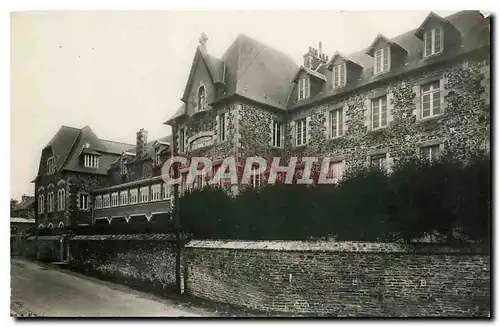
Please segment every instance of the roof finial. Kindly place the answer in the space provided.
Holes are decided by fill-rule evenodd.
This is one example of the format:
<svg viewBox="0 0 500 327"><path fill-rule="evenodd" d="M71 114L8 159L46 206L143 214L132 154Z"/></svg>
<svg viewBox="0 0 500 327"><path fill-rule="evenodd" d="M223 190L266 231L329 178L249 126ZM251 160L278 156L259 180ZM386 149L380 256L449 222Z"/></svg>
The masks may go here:
<svg viewBox="0 0 500 327"><path fill-rule="evenodd" d="M208 36L203 32L202 32L199 39L200 46L201 46L203 50L206 50L206 43L208 39Z"/></svg>

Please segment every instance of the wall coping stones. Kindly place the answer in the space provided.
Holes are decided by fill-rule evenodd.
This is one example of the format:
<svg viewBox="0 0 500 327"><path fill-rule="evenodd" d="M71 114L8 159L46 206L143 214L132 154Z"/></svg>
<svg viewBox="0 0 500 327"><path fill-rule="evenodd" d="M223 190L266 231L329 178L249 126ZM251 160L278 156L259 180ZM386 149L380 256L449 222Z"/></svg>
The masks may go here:
<svg viewBox="0 0 500 327"><path fill-rule="evenodd" d="M121 234L119 235L76 235L70 238L73 240L90 241L94 240L96 241L109 240L133 240L156 241L175 241L175 235L171 234Z"/></svg>
<svg viewBox="0 0 500 327"><path fill-rule="evenodd" d="M333 252L356 253L434 253L438 254L449 253L470 253L487 254L489 251L479 244L468 244L458 247L451 247L443 244L429 243L417 243L411 244L389 243L353 242L317 241L237 241L215 240L192 240L186 246L186 248L225 249L282 251L309 252Z"/></svg>

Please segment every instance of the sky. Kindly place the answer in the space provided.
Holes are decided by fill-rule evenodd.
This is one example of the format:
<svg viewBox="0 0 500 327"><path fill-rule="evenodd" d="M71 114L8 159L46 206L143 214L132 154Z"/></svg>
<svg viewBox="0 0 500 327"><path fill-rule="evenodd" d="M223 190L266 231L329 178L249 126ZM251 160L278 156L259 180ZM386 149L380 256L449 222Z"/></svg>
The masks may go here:
<svg viewBox="0 0 500 327"><path fill-rule="evenodd" d="M319 40L323 45L323 52L330 56L336 51L348 54L369 46L378 33L392 37L418 27L430 11L46 11L11 13L11 40L10 47L11 67L10 154L11 198L19 199L23 194L34 195L34 186L31 182L37 173L41 151L62 125L80 128L89 125L99 138L135 144L136 132L142 128L148 130L148 141L170 134L170 128L163 124L179 107L201 32L208 35L207 50L211 54L219 58L241 32L290 55L300 66L303 54L312 46L317 47ZM456 11L434 11L444 17Z"/></svg>

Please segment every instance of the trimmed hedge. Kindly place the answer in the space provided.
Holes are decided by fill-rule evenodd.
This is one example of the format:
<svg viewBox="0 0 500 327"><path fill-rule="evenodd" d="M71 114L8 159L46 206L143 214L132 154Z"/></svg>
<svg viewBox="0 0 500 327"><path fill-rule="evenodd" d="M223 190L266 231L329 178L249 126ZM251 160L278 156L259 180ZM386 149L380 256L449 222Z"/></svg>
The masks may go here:
<svg viewBox="0 0 500 327"><path fill-rule="evenodd" d="M333 237L338 240L351 241L410 241L432 235L449 243L466 240L488 242L489 236L491 197L490 192L490 157L480 156L465 164L447 159L432 163L415 159L399 162L390 175L377 170L360 170L348 174L339 185L318 185L314 186L275 184L256 189L247 189L233 198L221 189L208 187L186 193L179 201L181 228L186 232L191 233L194 238L211 239L259 240L303 240Z"/></svg>

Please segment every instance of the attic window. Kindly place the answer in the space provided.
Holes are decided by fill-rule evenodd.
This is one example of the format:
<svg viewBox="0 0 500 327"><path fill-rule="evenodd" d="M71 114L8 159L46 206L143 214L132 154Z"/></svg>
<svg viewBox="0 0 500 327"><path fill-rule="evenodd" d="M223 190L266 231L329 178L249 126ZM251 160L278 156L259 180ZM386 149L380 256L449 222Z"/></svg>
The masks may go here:
<svg viewBox="0 0 500 327"><path fill-rule="evenodd" d="M201 111L205 109L205 101L206 103L205 94L205 88L203 85L199 87L198 92L198 111Z"/></svg>
<svg viewBox="0 0 500 327"><path fill-rule="evenodd" d="M161 162L160 148L157 148L155 151L155 165L158 166L162 163Z"/></svg>
<svg viewBox="0 0 500 327"><path fill-rule="evenodd" d="M299 81L298 100L301 100L309 97L310 95L310 81L309 76L303 76Z"/></svg>
<svg viewBox="0 0 500 327"><path fill-rule="evenodd" d="M424 55L423 53L424 58L437 54L442 52L443 38L443 32L441 27L437 27L424 32Z"/></svg>
<svg viewBox="0 0 500 327"><path fill-rule="evenodd" d="M50 175L55 173L55 162L54 157L49 157L47 161L47 174Z"/></svg>
<svg viewBox="0 0 500 327"><path fill-rule="evenodd" d="M342 87L346 85L346 65L347 64L343 63L333 67L333 73L334 89Z"/></svg>
<svg viewBox="0 0 500 327"><path fill-rule="evenodd" d="M127 169L126 162L125 160L121 160L121 173L122 175L126 175L127 173Z"/></svg>
<svg viewBox="0 0 500 327"><path fill-rule="evenodd" d="M390 53L389 46L386 46L386 47L379 49L375 51L375 57L374 74L379 74L388 71L390 67Z"/></svg>
<svg viewBox="0 0 500 327"><path fill-rule="evenodd" d="M85 154L84 157L84 167L91 168L98 168L99 164L99 159L97 155L87 154Z"/></svg>

